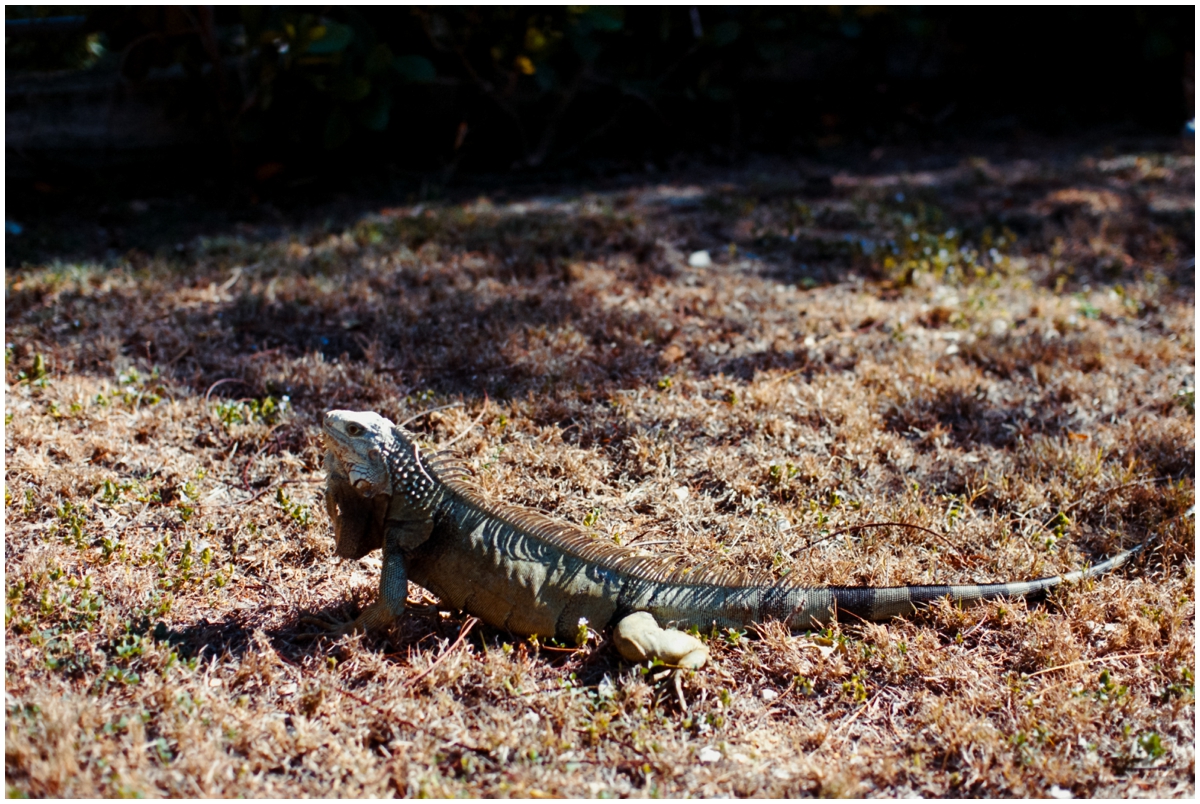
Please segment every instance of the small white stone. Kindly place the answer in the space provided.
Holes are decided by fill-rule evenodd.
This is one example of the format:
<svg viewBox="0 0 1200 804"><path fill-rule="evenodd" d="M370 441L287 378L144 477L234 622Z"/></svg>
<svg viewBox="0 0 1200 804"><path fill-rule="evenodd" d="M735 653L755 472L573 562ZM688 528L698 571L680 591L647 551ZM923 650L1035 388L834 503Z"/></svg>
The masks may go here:
<svg viewBox="0 0 1200 804"><path fill-rule="evenodd" d="M1070 799L1074 798L1073 793L1070 791L1062 788L1057 785L1052 785L1048 792L1051 797L1057 799Z"/></svg>
<svg viewBox="0 0 1200 804"><path fill-rule="evenodd" d="M701 763L707 764L718 761L722 759L722 754L714 748L709 746L700 750L697 755L697 760Z"/></svg>
<svg viewBox="0 0 1200 804"><path fill-rule="evenodd" d="M600 698L605 699L610 699L614 697L616 693L616 686L609 675L606 673L597 686L597 693Z"/></svg>
<svg viewBox="0 0 1200 804"><path fill-rule="evenodd" d="M946 348L945 353L947 355L952 355L958 353L959 349L958 345L952 343Z"/></svg>
<svg viewBox="0 0 1200 804"><path fill-rule="evenodd" d="M806 348L811 348L816 346L816 338L811 334L805 337L803 344Z"/></svg>
<svg viewBox="0 0 1200 804"><path fill-rule="evenodd" d="M712 261L708 250L700 250L692 253L688 258L688 266L695 268L706 268L712 266Z"/></svg>
<svg viewBox="0 0 1200 804"><path fill-rule="evenodd" d="M763 689L760 693L760 697L767 702L773 701L779 697L779 693L771 689Z"/></svg>
<svg viewBox="0 0 1200 804"><path fill-rule="evenodd" d="M538 723L540 719L539 715L535 712L531 710L531 711L526 712L522 719L534 724Z"/></svg>
<svg viewBox="0 0 1200 804"><path fill-rule="evenodd" d="M689 490L685 487L680 486L672 490L673 494L681 504L688 499L689 494Z"/></svg>

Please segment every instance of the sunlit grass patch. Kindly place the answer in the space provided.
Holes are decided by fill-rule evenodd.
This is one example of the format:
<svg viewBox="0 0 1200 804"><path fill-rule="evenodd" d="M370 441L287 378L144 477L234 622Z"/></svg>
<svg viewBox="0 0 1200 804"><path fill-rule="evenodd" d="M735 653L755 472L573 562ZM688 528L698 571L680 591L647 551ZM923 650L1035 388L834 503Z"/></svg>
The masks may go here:
<svg viewBox="0 0 1200 804"><path fill-rule="evenodd" d="M1179 278L1191 240L1130 199L1146 173L1175 193L1189 190L1190 173L1161 159L1115 167L1076 163L1068 183L1030 163L964 164L919 175L839 177L828 188L756 193L757 180L385 209L341 230L292 228L273 240L244 232L195 242L170 259L133 254L101 266L28 265L6 276L6 780L14 796L795 795L1184 796L1194 794L1194 294ZM599 539L695 566L722 566L799 584L975 584L1068 572L1146 540L1152 547L1128 569L1029 601L945 604L887 624L847 622L797 636L771 622L746 633L697 629L715 661L683 681L683 702L657 669L624 665L588 622L573 645L516 638L444 610L413 585L407 615L390 633L317 641L300 615L345 619L371 603L379 583L380 559L335 560L323 502L320 415L330 408L372 409L410 425L430 450L459 436L455 448L486 493L572 521ZM1115 206L1054 191L1114 180Z"/></svg>

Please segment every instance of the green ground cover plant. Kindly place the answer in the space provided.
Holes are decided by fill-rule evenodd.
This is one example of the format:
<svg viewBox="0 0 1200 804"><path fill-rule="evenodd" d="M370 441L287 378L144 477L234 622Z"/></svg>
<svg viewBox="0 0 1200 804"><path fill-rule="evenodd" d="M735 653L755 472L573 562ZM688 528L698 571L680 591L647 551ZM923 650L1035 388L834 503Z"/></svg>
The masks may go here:
<svg viewBox="0 0 1200 804"><path fill-rule="evenodd" d="M5 533L6 792L34 796L804 796L1194 796L1194 158L1182 153L1142 152L960 160L943 169L846 171L814 180L812 167L780 163L594 192L574 190L504 201L433 202L371 212L345 227L295 226L271 235L247 226L156 254L132 251L105 263L29 263L6 270ZM596 632L581 628L577 646L518 639L445 609L414 585L409 615L393 631L332 641L316 637L301 615L349 618L375 595L379 559L337 560L321 493L320 414L331 408L372 409L411 426L433 445L453 440L486 492L569 520L636 551L697 556L815 584L971 583L1059 574L1146 540L1153 546L1129 568L1032 603L1013 599L962 609L944 605L886 624L848 623L794 636L772 623L753 633L705 633L714 661L676 690L653 669L626 665ZM843 531L873 521L921 525Z"/></svg>

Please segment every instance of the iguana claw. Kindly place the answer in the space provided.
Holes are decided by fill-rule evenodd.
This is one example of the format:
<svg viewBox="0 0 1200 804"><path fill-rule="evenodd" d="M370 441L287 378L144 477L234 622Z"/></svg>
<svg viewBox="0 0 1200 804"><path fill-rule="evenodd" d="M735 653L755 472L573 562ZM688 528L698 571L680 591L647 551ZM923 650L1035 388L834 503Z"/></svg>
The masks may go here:
<svg viewBox="0 0 1200 804"><path fill-rule="evenodd" d="M386 606L377 602L367 607L357 618L352 621L332 622L322 618L307 615L300 618L300 622L317 626L325 631L327 635L335 639L355 633L362 632L387 626L395 619Z"/></svg>
<svg viewBox="0 0 1200 804"><path fill-rule="evenodd" d="M342 622L334 622L319 617L306 615L299 618L298 622L316 626L321 629L321 633L301 635L308 638L315 638L319 636L329 636L336 639L353 632L354 621Z"/></svg>

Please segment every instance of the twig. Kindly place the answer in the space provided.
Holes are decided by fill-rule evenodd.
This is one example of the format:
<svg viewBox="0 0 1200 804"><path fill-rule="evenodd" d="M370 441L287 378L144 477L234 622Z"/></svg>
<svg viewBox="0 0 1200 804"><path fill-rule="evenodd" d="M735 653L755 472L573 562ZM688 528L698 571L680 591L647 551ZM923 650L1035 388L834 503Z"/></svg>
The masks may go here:
<svg viewBox="0 0 1200 804"><path fill-rule="evenodd" d="M205 406L207 407L212 393L217 387L225 383L234 382L241 383L249 388L251 386L238 378L223 378L210 385L205 395Z"/></svg>
<svg viewBox="0 0 1200 804"><path fill-rule="evenodd" d="M547 651L553 653L575 654L580 652L583 649L579 647L565 647L539 644L537 651Z"/></svg>
<svg viewBox="0 0 1200 804"><path fill-rule="evenodd" d="M598 735L618 744L633 751L642 757L647 760L651 759L650 755L627 741L617 737L606 731L599 731ZM582 734L590 734L587 730L575 728L575 732Z"/></svg>
<svg viewBox="0 0 1200 804"><path fill-rule="evenodd" d="M465 429L451 440L445 444L440 446L438 450L444 450L448 449L478 425L487 411L488 403L488 397L485 391L483 407L479 414L469 427Z"/></svg>
<svg viewBox="0 0 1200 804"><path fill-rule="evenodd" d="M422 411L410 417L399 424L400 427L404 427L411 422L426 415L439 411L451 408L463 406L463 402L456 402Z"/></svg>
<svg viewBox="0 0 1200 804"><path fill-rule="evenodd" d="M672 672L674 690L682 712L686 714L690 713L686 702L682 687L682 671L677 669Z"/></svg>
<svg viewBox="0 0 1200 804"><path fill-rule="evenodd" d="M269 486L248 499L234 502L222 507L231 507L245 505L255 501L271 491L288 484L305 483L318 483L322 482L321 480L293 479L288 479Z"/></svg>
<svg viewBox="0 0 1200 804"><path fill-rule="evenodd" d="M259 578L249 578L252 582L257 584L261 589L273 591L282 598L289 608L293 605L288 595L272 583L263 580Z"/></svg>
<svg viewBox="0 0 1200 804"><path fill-rule="evenodd" d="M1087 664L1103 661L1135 658L1154 655L1160 655L1166 651L1149 651L1140 653L1105 656L1080 660L1030 673L1026 678L1029 678L1078 665Z"/></svg>
<svg viewBox="0 0 1200 804"><path fill-rule="evenodd" d="M906 527L927 533L935 537L961 557L960 551L940 534L928 528L908 523L896 522L871 522L852 526L840 529L807 544L799 549L806 550L815 545L843 534L870 528L885 527Z"/></svg>
<svg viewBox="0 0 1200 804"><path fill-rule="evenodd" d="M1042 529L1047 530L1049 526L1060 514L1064 515L1068 512L1088 501L1098 497L1102 497L1114 492L1137 485L1174 480L1171 476L1152 478L1142 478L1088 494L1055 513L1049 520L1042 524Z"/></svg>
<svg viewBox="0 0 1200 804"><path fill-rule="evenodd" d="M269 445L269 440L276 430L283 426L282 424L276 424L267 432L267 437L254 455L246 463L242 471L242 478L243 490L249 491L249 471L251 466Z"/></svg>
<svg viewBox="0 0 1200 804"><path fill-rule="evenodd" d="M776 707L781 706L786 699L798 688L798 683L794 680L778 698L771 702L757 718L755 722L756 727L766 717L776 711Z"/></svg>
<svg viewBox="0 0 1200 804"><path fill-rule="evenodd" d="M283 347L274 347L272 348L256 352L247 358L249 360L254 360L280 352Z"/></svg>
<svg viewBox="0 0 1200 804"><path fill-rule="evenodd" d="M455 642L436 659L427 669L403 684L401 689L405 689L414 685L434 670L443 660L457 649L464 641L466 637L471 630L480 620L475 617L469 617L467 621L463 626L458 637Z"/></svg>
<svg viewBox="0 0 1200 804"><path fill-rule="evenodd" d="M568 692L575 692L593 688L595 685L589 686L569 687L555 686L535 689L522 692L511 693L504 699L505 701L518 699L540 694L552 694L561 695ZM487 705L491 705L495 702L489 701L480 701L480 702L465 708L461 711L464 713L476 711Z"/></svg>
<svg viewBox="0 0 1200 804"><path fill-rule="evenodd" d="M847 719L838 725L831 736L831 738L837 735L852 724L864 711L878 703L879 699L888 688L884 687L876 692L869 701L866 702Z"/></svg>
<svg viewBox="0 0 1200 804"><path fill-rule="evenodd" d="M564 665L576 673L599 660L611 643L611 637L603 637L602 639L589 654L580 659L575 659L573 665L570 661ZM582 653L582 649L575 652L577 656Z"/></svg>
<svg viewBox="0 0 1200 804"><path fill-rule="evenodd" d="M192 345L189 344L180 352L174 357L169 360L166 364L168 367L172 366L192 351Z"/></svg>
<svg viewBox="0 0 1200 804"><path fill-rule="evenodd" d="M768 385L785 380L802 373L808 369L803 368L789 371L779 376L767 380L764 384Z"/></svg>
<svg viewBox="0 0 1200 804"><path fill-rule="evenodd" d="M376 704L361 697L339 685L338 689L341 693L365 706L372 708L392 721L429 735L450 745L456 746L476 754L489 761L494 763L495 759L491 756L489 751L465 744L455 740L451 740L430 729L397 716L393 713L384 710Z"/></svg>
<svg viewBox="0 0 1200 804"><path fill-rule="evenodd" d="M966 631L960 633L961 638L965 640L965 638L981 628L988 620L984 619ZM957 642L947 642L947 643L938 647L934 652L939 652L946 649Z"/></svg>
<svg viewBox="0 0 1200 804"><path fill-rule="evenodd" d="M248 459L244 466L241 474L242 486L243 490L249 491L249 471L251 466L265 448L265 444L259 447L259 449L253 456Z"/></svg>

